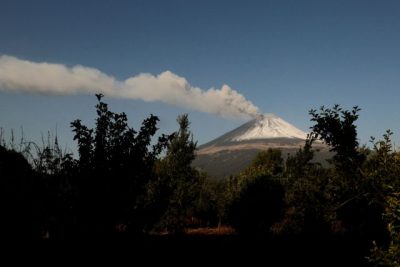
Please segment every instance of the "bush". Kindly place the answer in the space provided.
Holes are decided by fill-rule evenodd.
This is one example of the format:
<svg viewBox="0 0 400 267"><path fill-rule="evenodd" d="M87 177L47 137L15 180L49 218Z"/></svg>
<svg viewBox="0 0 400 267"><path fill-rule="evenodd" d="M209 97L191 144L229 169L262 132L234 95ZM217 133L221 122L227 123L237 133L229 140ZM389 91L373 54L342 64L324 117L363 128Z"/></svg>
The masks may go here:
<svg viewBox="0 0 400 267"><path fill-rule="evenodd" d="M247 235L267 235L270 231L273 224L281 217L284 205L283 196L284 198L284 190L279 181L268 176L260 176L248 183L242 190L237 199L234 199L228 211L228 221L239 233Z"/></svg>

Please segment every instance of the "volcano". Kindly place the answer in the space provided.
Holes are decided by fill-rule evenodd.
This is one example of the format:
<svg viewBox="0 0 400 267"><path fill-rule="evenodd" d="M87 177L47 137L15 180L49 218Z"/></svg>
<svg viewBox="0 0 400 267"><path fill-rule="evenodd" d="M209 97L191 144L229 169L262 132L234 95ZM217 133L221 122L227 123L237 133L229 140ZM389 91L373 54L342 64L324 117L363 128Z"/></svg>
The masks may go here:
<svg viewBox="0 0 400 267"><path fill-rule="evenodd" d="M218 179L237 174L250 164L252 160L258 152L272 148L280 149L284 158L298 151L304 144L307 134L293 125L279 117L273 114L264 114L217 138L203 145L199 146L196 152L196 158L193 163L194 166L202 171L207 172L210 176ZM317 150L326 152L329 150L319 142L313 145Z"/></svg>

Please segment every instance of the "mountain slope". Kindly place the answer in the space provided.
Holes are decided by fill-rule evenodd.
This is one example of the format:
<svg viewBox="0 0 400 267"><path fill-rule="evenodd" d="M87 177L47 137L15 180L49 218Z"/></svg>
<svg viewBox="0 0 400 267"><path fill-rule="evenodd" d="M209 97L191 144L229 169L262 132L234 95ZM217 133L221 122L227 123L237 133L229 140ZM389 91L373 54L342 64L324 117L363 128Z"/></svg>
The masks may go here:
<svg viewBox="0 0 400 267"><path fill-rule="evenodd" d="M246 123L235 129L215 139L210 142L200 146L196 152L196 158L193 165L201 170L206 172L211 176L220 179L230 175L235 175L249 165L257 153L268 148L276 148L282 150L282 155L285 159L288 154L293 154L304 144L307 134L294 126L275 115L271 114L266 114ZM327 153L327 148L318 142L314 147L325 153L317 156L324 158L330 157Z"/></svg>

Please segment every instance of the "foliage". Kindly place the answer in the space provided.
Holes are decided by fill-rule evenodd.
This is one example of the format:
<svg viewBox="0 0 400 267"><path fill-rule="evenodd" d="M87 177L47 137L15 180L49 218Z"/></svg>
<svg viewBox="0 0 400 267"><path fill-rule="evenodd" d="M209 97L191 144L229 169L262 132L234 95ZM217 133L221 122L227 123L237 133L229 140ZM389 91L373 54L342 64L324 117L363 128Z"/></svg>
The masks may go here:
<svg viewBox="0 0 400 267"><path fill-rule="evenodd" d="M260 236L269 234L271 230L271 226L281 217L282 213L284 192L282 186L279 181L267 176L259 176L247 184L247 186L242 189L238 198L234 199L229 208L228 221L239 233L247 235L258 235Z"/></svg>
<svg viewBox="0 0 400 267"><path fill-rule="evenodd" d="M372 138L373 149L370 153L365 149L358 147L355 122L358 117L359 108L355 107L351 112L342 110L338 105L331 109L322 108L319 114L313 109L310 113L316 123L312 128L315 134L327 143L336 154L334 158L335 172L330 182L331 207L331 216L338 222L342 222L342 228L351 236L369 241L375 240L375 244L370 260L377 265L392 266L398 266L399 253L398 246L399 235L397 230L399 226L398 214L398 192L400 192L400 161L397 153L393 152L393 146L391 140L392 131L387 131L379 142ZM381 219L384 212L385 221ZM387 221L387 230L384 226ZM382 245L378 248L377 243Z"/></svg>
<svg viewBox="0 0 400 267"><path fill-rule="evenodd" d="M77 120L70 124L75 133L74 140L77 140L79 155L77 174L79 178L78 185L80 193L79 202L79 216L84 233L93 230L95 235L99 233L112 234L116 231L116 225L127 225L127 231L135 233L142 232L146 224L146 219L144 207L144 200L147 193L147 186L154 176L154 165L157 157L168 142L168 137L163 135L159 139L157 143L150 148L152 138L157 130L156 126L158 118L152 115L143 121L141 128L138 132L128 126L126 113L114 113L109 110L107 104L101 101L103 95L96 95L99 101L96 106L97 116L95 129L90 129Z"/></svg>
<svg viewBox="0 0 400 267"><path fill-rule="evenodd" d="M383 140L377 141L372 137L372 141L374 149L369 160L366 168L368 175L369 187L373 189L374 199L384 206L383 217L389 237L389 242L382 242L382 240L374 241L374 245L369 260L377 266L400 266L400 191L400 158L399 154L393 151L393 145L391 141L392 132L388 130L383 136Z"/></svg>
<svg viewBox="0 0 400 267"><path fill-rule="evenodd" d="M389 244L386 248L378 247L374 241L374 247L371 252L371 257L369 257L370 262L374 263L377 266L381 266L400 267L400 193L396 192L386 197L387 205L384 215L385 220L387 223L387 229L390 235L390 240Z"/></svg>
<svg viewBox="0 0 400 267"><path fill-rule="evenodd" d="M167 210L163 216L161 223L163 227L167 228L169 232L179 234L183 232L187 220L193 213L193 209L194 203L199 194L200 188L200 178L199 173L190 165L195 157L194 152L197 144L193 141L193 137L189 129L189 125L188 114L177 117L177 121L179 125L179 129L169 141L166 155L162 162L163 168L162 174L164 177L164 185L169 193L168 204Z"/></svg>
<svg viewBox="0 0 400 267"><path fill-rule="evenodd" d="M33 196L35 187L35 174L27 160L23 157L21 153L17 152L13 149L9 149L1 145L0 146L0 203L2 218L0 224L0 233L3 240L27 240L31 238L40 235L40 223L36 220L35 215L31 213L32 210L36 211L36 201Z"/></svg>
<svg viewBox="0 0 400 267"><path fill-rule="evenodd" d="M329 182L331 175L330 171L321 167L320 164L312 163L314 152L312 149L312 144L315 140L315 136L309 135L305 143L304 147L299 149L294 155L289 155L286 162L285 170L283 176L283 182L285 190L285 201L286 207L284 215L281 221L274 226L274 233L309 234L307 235L324 234L327 232L328 225L327 210L329 206L330 197L329 192Z"/></svg>
<svg viewBox="0 0 400 267"><path fill-rule="evenodd" d="M281 215L283 206L283 200L284 192L280 180L283 168L283 160L281 156L281 151L276 149L268 149L267 151L258 153L250 166L242 173L238 177L228 180L228 194L229 201L227 207L227 218L229 223L239 232L243 234L259 234L264 235L268 234L273 223L277 221Z"/></svg>
<svg viewBox="0 0 400 267"><path fill-rule="evenodd" d="M223 190L220 182L213 180L208 177L206 173L200 173L199 175L198 188L196 193L198 194L195 198L193 209L193 220L191 226L204 227L209 227L217 225L221 225L222 220L224 217L224 203L221 197Z"/></svg>
<svg viewBox="0 0 400 267"><path fill-rule="evenodd" d="M369 201L365 199L366 193L362 185L365 180L362 175L361 168L365 160L365 155L360 152L359 145L357 138L357 132L355 123L359 116L358 113L361 110L356 106L350 111L342 109L339 105L335 105L332 109L321 106L319 113L315 110L310 110L311 119L315 124L311 127L313 135L330 146L330 150L334 152L333 162L335 167L335 171L329 182L330 207L331 213L329 216L334 220L339 220L338 223L344 222L347 228L360 227L361 221L354 221L352 214L360 210L364 210ZM355 232L355 229L350 232Z"/></svg>
<svg viewBox="0 0 400 267"><path fill-rule="evenodd" d="M316 164L312 162L314 156L314 152L312 149L312 145L315 140L315 136L309 134L305 142L304 147L299 149L294 155L288 155L288 158L286 159L285 170L284 176L289 180L292 180L305 175L309 171L315 168Z"/></svg>
<svg viewBox="0 0 400 267"><path fill-rule="evenodd" d="M335 152L334 159L335 166L337 167L337 171L351 175L356 174L365 159L364 155L359 152L359 145L357 137L357 131L355 123L359 116L358 113L361 110L356 106L350 111L342 109L339 105L335 105L332 109L322 106L318 112L315 110L310 110L309 114L312 116L311 121L315 123L311 128L312 130L312 134L317 138L322 140L331 147L331 151Z"/></svg>
<svg viewBox="0 0 400 267"><path fill-rule="evenodd" d="M247 169L238 175L219 182L211 180L206 174L198 172L191 165L195 155L196 144L190 131L188 115L178 116L179 130L170 136L162 135L154 142L158 118L152 115L143 121L141 128L137 131L129 127L126 114L111 112L106 103L102 102L103 95L98 95L96 126L92 129L86 126L78 119L71 123L79 154L78 159L60 149L57 137L52 139L50 133L41 147L22 138L19 145L15 144L14 135L10 143L4 142L3 131L0 129L0 185L2 209L1 233L3 238L24 239L31 236L35 239L46 238L61 240L70 239L122 237L164 230L174 234L182 234L186 228L230 224L240 234L264 237L271 234L297 238L300 233L303 237L334 238L326 240L358 240L361 245L369 248L373 244L369 261L378 266L399 266L400 249L400 154L394 150L391 130L385 133L382 140L371 139L373 148L359 147L356 124L359 110L356 106L350 112L338 106L309 111L314 124L304 146L284 162L280 150L272 149L259 153ZM324 166L315 162L313 144L321 141L328 145L333 153L332 165Z"/></svg>
<svg viewBox="0 0 400 267"><path fill-rule="evenodd" d="M371 142L373 146L373 150L364 168L365 175L368 179L369 187L373 189L375 193L375 197L379 198L383 201L386 196L386 192L391 192L393 188L395 190L400 190L400 159L399 154L393 151L394 146L391 140L392 133L389 129L383 136L383 139L377 141L371 137Z"/></svg>
<svg viewBox="0 0 400 267"><path fill-rule="evenodd" d="M238 175L229 177L223 184L225 188L224 197L227 203L226 205L233 201L240 196L241 192L251 183L259 177L264 176L271 177L275 179L280 179L282 174L283 168L283 161L280 149L271 149L271 148L267 150L259 152L255 157L250 165L242 172Z"/></svg>
<svg viewBox="0 0 400 267"><path fill-rule="evenodd" d="M385 240L385 233L382 220L380 216L383 210L382 197L386 195L385 184L396 184L399 165L391 151L390 131L384 136L384 140L376 143L370 157L366 160L367 150L359 147L355 122L358 118L358 108L354 107L352 111L342 110L337 104L332 109L321 107L320 112L311 109L312 120L315 124L311 127L312 131L303 148L298 151L294 156L289 156L286 162L286 168L283 176L286 181L286 193L285 197L287 208L282 220L275 228L277 232L295 232L321 234L344 234L357 238ZM313 154L312 145L318 138L330 146L331 151L336 152L333 159L334 169L326 169L312 162Z"/></svg>
<svg viewBox="0 0 400 267"><path fill-rule="evenodd" d="M282 172L283 170L283 164L282 151L278 149L274 149L270 148L268 150L260 152L256 155L251 164L247 170L249 172L253 171L260 172L266 174L276 175Z"/></svg>

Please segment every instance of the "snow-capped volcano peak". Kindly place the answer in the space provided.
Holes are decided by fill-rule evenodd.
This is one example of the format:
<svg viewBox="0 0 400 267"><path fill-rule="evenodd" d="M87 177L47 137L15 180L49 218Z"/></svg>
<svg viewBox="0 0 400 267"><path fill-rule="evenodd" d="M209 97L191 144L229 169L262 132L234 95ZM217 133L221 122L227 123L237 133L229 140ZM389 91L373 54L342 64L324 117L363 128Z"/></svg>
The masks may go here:
<svg viewBox="0 0 400 267"><path fill-rule="evenodd" d="M265 151L268 149L278 149L282 151L282 155L294 155L304 144L307 134L294 126L275 115L271 114L265 114L253 119L207 143L200 146L196 152L195 166L207 172L214 177L222 178L237 174L250 164L259 151ZM313 147L318 149L318 158L324 159L332 156L329 151L329 148L321 142L314 142Z"/></svg>
<svg viewBox="0 0 400 267"><path fill-rule="evenodd" d="M247 127L241 131L240 135L234 136L231 141L244 141L258 139L281 138L291 138L306 139L307 134L279 117L273 114L265 114L260 116L252 121L246 124Z"/></svg>

